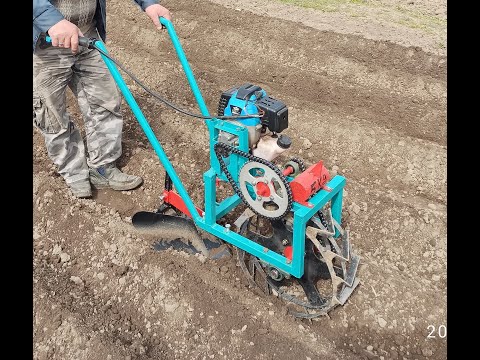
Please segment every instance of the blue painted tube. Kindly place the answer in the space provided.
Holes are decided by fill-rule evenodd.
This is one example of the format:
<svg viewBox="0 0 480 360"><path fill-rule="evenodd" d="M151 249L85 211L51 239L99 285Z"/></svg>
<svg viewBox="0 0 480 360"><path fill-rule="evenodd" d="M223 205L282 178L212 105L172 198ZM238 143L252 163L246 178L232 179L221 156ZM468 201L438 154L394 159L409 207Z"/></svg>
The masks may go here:
<svg viewBox="0 0 480 360"><path fill-rule="evenodd" d="M193 202L187 192L158 140L141 110L125 82L117 68L113 62L105 56L101 55L119 88L135 116L156 153L182 199L183 199L187 207L195 222L201 219ZM98 41L94 44L100 49L107 53L106 48L102 41Z"/></svg>
<svg viewBox="0 0 480 360"><path fill-rule="evenodd" d="M239 196L236 194L227 198L220 203L216 208L216 218L219 219L226 215L229 212L234 208L239 205L242 201Z"/></svg>
<svg viewBox="0 0 480 360"><path fill-rule="evenodd" d="M293 253L291 274L299 278L303 275L304 271L305 251L305 237L306 223L308 222L309 218L302 217L297 215L297 213L294 213L293 232Z"/></svg>
<svg viewBox="0 0 480 360"><path fill-rule="evenodd" d="M191 69L182 48L173 26L173 24L168 20L162 17L159 18L162 25L166 27L178 57L180 61L186 75L188 81L201 112L203 116L210 116L206 105L197 84Z"/></svg>
<svg viewBox="0 0 480 360"><path fill-rule="evenodd" d="M216 185L215 181L216 177L216 173L214 169L210 168L207 172L204 173L203 180L204 178L205 197L204 201L205 205L205 224L209 226L213 225L216 221L216 212L215 214L216 206Z"/></svg>

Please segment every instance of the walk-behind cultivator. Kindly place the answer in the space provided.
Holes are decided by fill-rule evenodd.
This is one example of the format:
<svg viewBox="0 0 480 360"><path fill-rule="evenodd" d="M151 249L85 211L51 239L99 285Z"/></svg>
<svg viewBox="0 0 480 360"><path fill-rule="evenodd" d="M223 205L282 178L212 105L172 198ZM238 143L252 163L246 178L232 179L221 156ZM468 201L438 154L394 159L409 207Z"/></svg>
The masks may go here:
<svg viewBox="0 0 480 360"><path fill-rule="evenodd" d="M280 133L288 127L288 109L284 103L271 97L261 87L249 84L233 87L221 94L217 116L210 115L171 22L160 17L161 24L166 27L202 115L195 115L177 108L146 87L108 54L104 44L96 39L80 39L81 45L97 49L100 53L166 171L165 189L161 197L162 203L157 212L139 212L132 217L132 224L140 230L152 233L178 232L178 237L188 240L184 245L211 257L219 243L225 242L235 247L238 262L251 284L258 287L268 294L274 294L294 306L289 310L295 317L314 318L325 314L337 305L343 305L359 283L356 273L360 258L352 252L348 234L341 226L343 190L346 182L344 177L336 174L332 179L322 160L308 167L299 158L293 158L282 165L272 162L291 147L291 138ZM152 95L183 113L203 119L208 127L210 138L210 169L203 174L204 190L204 210L195 206L158 140L119 72L117 65ZM220 182L229 183L233 195L221 197L216 188ZM246 210L230 226L225 220L238 206ZM159 244L159 248L182 247L178 241ZM210 234L208 240L202 235Z"/></svg>

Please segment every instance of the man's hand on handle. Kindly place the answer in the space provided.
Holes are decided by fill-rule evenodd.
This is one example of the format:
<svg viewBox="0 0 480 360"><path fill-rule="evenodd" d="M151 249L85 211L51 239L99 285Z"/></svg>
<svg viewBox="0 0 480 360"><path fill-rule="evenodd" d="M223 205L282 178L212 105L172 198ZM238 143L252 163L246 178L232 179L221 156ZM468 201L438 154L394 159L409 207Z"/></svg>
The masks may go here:
<svg viewBox="0 0 480 360"><path fill-rule="evenodd" d="M77 53L79 44L78 40L79 36L83 37L84 35L76 25L64 19L54 25L47 31L52 40L52 45L55 47L71 48L72 53ZM171 21L172 19L172 15L168 9L158 4L154 4L147 7L145 11L158 30L162 28L159 17L163 17Z"/></svg>
<svg viewBox="0 0 480 360"><path fill-rule="evenodd" d="M51 37L53 46L56 47L71 48L72 53L77 53L78 49L78 36L84 36L78 27L72 23L64 19L60 21L56 24L51 27L48 31L48 35Z"/></svg>
<svg viewBox="0 0 480 360"><path fill-rule="evenodd" d="M159 31L162 27L162 26L159 20L159 17L163 17L171 21L172 19L172 15L171 15L169 10L162 6L158 4L155 4L148 6L145 10L146 13L152 21L156 27Z"/></svg>

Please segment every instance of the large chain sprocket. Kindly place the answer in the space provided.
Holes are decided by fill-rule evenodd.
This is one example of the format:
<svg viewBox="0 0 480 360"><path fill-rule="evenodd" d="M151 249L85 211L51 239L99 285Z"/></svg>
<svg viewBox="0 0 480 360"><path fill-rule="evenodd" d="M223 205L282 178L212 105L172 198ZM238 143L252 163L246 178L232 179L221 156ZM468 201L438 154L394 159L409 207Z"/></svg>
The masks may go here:
<svg viewBox="0 0 480 360"><path fill-rule="evenodd" d="M221 169L225 174L234 191L247 206L257 215L273 220L281 219L291 210L293 203L293 198L290 186L280 169L272 163L266 160L240 150L235 147L218 141L214 146L215 154L219 162ZM233 153L239 155L249 160L242 168L239 174L242 179L239 178L240 187L231 175L222 157ZM250 194L247 188L247 183L249 183L250 190L254 189L260 179L268 188L269 198L257 197L253 198ZM254 171L256 169L263 169L263 174L257 175L251 174L250 170Z"/></svg>

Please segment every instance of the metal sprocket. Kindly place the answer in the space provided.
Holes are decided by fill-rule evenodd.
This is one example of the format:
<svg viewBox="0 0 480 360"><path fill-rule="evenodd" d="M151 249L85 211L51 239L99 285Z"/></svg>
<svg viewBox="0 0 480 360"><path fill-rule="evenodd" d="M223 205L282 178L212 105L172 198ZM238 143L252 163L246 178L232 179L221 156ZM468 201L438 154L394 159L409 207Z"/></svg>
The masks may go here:
<svg viewBox="0 0 480 360"><path fill-rule="evenodd" d="M282 218L288 212L292 205L289 196L287 189L289 185L285 178L281 178L278 174L269 167L259 162L253 161L249 161L243 165L239 173L239 187L248 206L256 213L267 218Z"/></svg>
<svg viewBox="0 0 480 360"><path fill-rule="evenodd" d="M266 160L246 152L242 151L235 147L218 141L214 146L214 150L222 171L226 176L234 191L245 204L254 212L258 215L273 220L282 219L291 209L293 205L293 195L289 184L285 177L278 167ZM271 170L275 173L275 177L279 182L283 184L283 189L285 192L285 196L288 201L287 207L283 207L284 211L281 213L276 211L274 216L271 212L265 212L259 213L246 199L244 195L244 191L242 191L237 183L228 170L227 166L223 158L233 153L243 157L252 162L258 163Z"/></svg>

